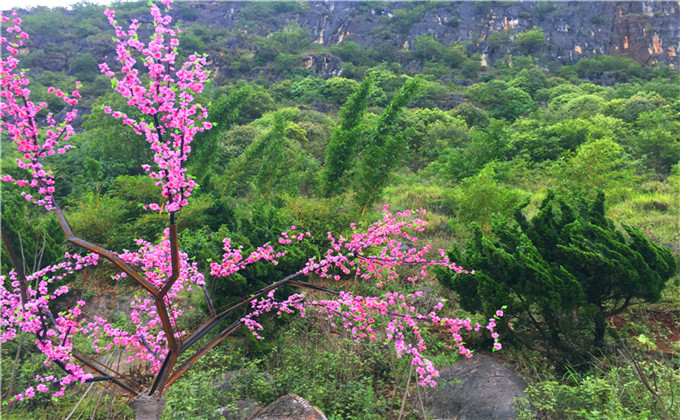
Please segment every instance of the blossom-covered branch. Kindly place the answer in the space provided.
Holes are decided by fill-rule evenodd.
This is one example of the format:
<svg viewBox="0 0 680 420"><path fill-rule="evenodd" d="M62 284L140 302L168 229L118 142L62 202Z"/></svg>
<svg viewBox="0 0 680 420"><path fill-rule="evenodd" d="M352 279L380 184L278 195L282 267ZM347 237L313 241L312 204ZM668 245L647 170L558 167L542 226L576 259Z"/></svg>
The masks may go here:
<svg viewBox="0 0 680 420"><path fill-rule="evenodd" d="M140 22L133 20L126 31L115 19L115 12L108 8L105 12L109 22L115 28L117 60L121 65L121 78L105 63L100 64L100 71L112 80L116 91L127 99L127 104L135 107L151 120L135 119L123 112L114 110L106 106L105 111L133 128L137 134L143 135L153 151L157 169L145 164L144 168L162 189L162 194L168 201L163 204L153 203L148 206L152 210L163 209L173 213L188 204L187 200L196 184L188 175L183 165L191 150L191 144L196 133L212 128L212 124L206 120L208 116L207 108L193 102L196 94L200 94L208 80L208 72L203 68L207 59L193 54L176 70L176 61L179 29L170 28L171 16L162 14L156 5L151 5L154 27L154 32L148 44L140 42L137 33ZM150 82L147 86L141 81L139 63L146 68ZM169 9L171 0L163 0L163 4Z"/></svg>
<svg viewBox="0 0 680 420"><path fill-rule="evenodd" d="M44 167L41 160L56 153L62 154L72 146L65 143L74 132L70 122L78 116L76 106L80 97L80 82L76 82L76 87L70 96L59 89L48 87L48 92L63 100L68 107L64 121L58 125L50 112L46 119L48 125L42 137L36 121L37 113L48 106L43 102L36 104L30 100L29 80L24 70L19 68L19 49L29 36L20 28L21 20L14 9L11 18L0 13L0 19L8 35L14 34L15 40L0 36L0 45L6 52L0 60L0 132L7 133L23 156L16 159L17 165L28 174L25 178L16 179L10 175L2 176L1 181L13 183L21 187L28 186L33 189L33 193L21 192L26 199L50 210L54 205L52 196L55 191L53 173Z"/></svg>

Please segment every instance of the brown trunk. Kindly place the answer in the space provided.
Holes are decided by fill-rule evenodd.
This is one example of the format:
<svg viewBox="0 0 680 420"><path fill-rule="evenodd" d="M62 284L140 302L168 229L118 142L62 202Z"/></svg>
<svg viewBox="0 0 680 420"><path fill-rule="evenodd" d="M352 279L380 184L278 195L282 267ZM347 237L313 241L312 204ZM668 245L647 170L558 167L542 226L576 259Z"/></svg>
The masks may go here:
<svg viewBox="0 0 680 420"><path fill-rule="evenodd" d="M150 396L146 394L139 394L129 405L133 410L135 414L135 420L160 420L166 401L164 398L159 398L154 396Z"/></svg>

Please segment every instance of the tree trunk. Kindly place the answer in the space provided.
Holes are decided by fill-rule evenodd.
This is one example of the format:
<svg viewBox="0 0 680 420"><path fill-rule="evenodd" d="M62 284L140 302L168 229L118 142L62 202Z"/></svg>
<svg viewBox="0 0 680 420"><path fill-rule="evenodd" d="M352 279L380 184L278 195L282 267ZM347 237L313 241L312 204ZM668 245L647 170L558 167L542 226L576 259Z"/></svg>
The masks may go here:
<svg viewBox="0 0 680 420"><path fill-rule="evenodd" d="M12 366L11 375L9 385L9 397L13 396L15 392L15 383L16 375L23 344L24 339L25 335L21 332L20 335L14 362ZM9 402L10 406L12 406L14 402Z"/></svg>
<svg viewBox="0 0 680 420"><path fill-rule="evenodd" d="M129 405L133 410L135 414L135 420L160 420L166 401L164 398L159 398L154 396L150 396L146 394L139 394Z"/></svg>
<svg viewBox="0 0 680 420"><path fill-rule="evenodd" d="M604 343L604 339L606 331L606 321L605 316L601 308L595 313L595 317L594 322L595 323L594 334L595 336L594 343L597 348L602 347Z"/></svg>

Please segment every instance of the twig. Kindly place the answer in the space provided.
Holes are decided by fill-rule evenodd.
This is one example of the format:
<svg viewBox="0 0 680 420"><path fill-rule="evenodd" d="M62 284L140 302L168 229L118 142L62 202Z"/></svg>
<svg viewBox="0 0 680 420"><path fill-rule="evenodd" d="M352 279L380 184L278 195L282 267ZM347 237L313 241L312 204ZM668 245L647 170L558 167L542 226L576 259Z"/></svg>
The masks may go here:
<svg viewBox="0 0 680 420"><path fill-rule="evenodd" d="M70 420L71 417L84 399L95 384L95 382L92 382L84 393L81 397L77 404L74 407L67 417L66 416L65 420Z"/></svg>
<svg viewBox="0 0 680 420"><path fill-rule="evenodd" d="M426 412L423 401L421 396L420 387L418 386L416 386L416 390L417 394L420 404L423 415L423 419L426 420L427 418Z"/></svg>
<svg viewBox="0 0 680 420"><path fill-rule="evenodd" d="M407 396L409 395L410 382L414 365L412 364L411 364L407 380L406 388L403 396L400 411L398 418L398 420L401 420L402 418L406 403Z"/></svg>
<svg viewBox="0 0 680 420"><path fill-rule="evenodd" d="M639 363L634 360L630 352L626 347L626 354L621 350L619 348L619 352L629 363L634 370L641 381L656 402L660 410L660 417L666 420L672 420L672 418L666 410L664 405L657 391L653 389L649 383L643 370Z"/></svg>

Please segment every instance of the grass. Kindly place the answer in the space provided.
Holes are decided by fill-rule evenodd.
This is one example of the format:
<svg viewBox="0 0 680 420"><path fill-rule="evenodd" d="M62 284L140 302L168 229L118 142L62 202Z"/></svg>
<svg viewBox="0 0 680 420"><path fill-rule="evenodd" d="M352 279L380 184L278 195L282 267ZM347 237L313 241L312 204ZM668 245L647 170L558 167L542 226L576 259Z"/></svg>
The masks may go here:
<svg viewBox="0 0 680 420"><path fill-rule="evenodd" d="M649 182L619 203L614 204L609 207L608 216L616 221L637 227L654 241L673 247L673 251L677 253L680 249L680 177L668 177L664 182Z"/></svg>

